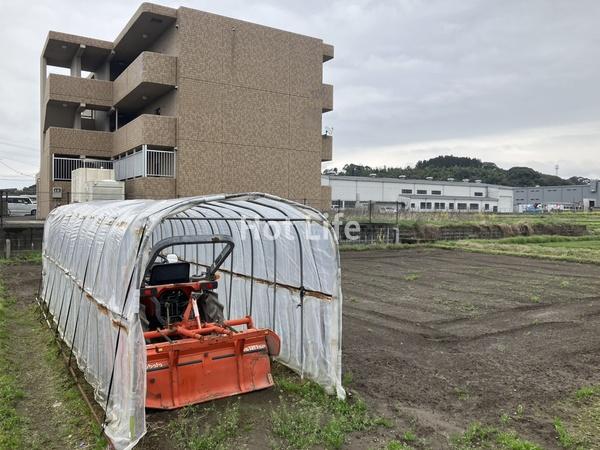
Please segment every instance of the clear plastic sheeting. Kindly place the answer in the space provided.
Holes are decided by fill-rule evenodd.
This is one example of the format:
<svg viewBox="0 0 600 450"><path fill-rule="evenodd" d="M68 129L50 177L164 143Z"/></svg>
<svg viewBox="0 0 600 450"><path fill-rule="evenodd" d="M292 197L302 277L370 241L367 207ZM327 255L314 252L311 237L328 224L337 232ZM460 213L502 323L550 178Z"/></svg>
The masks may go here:
<svg viewBox="0 0 600 450"><path fill-rule="evenodd" d="M150 262L152 245L163 239L176 236L221 234L231 236L235 244L234 252L219 269L218 299L225 307L225 318L235 318L251 315L257 326L274 330L280 336L282 345L278 360L302 375L317 382L329 392L343 398L345 394L341 384L341 311L342 301L339 258L336 237L329 223L314 209L265 194L237 194L156 201L144 200L81 203L62 206L52 211L45 224L43 254L43 280L40 296L52 317L59 334L71 351L79 367L94 390L96 399L106 412L106 433L117 449L132 448L145 433L146 360L145 345L139 314L139 290L144 272ZM180 261L191 262L191 274L204 272L220 252L222 244L174 245L163 253L174 253Z"/></svg>

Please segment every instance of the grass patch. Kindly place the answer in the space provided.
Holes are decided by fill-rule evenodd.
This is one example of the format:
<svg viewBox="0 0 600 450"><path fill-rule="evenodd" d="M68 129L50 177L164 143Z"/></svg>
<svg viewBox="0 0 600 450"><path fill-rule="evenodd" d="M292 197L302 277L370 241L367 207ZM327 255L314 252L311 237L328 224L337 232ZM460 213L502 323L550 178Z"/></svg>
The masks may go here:
<svg viewBox="0 0 600 450"><path fill-rule="evenodd" d="M375 243L373 244L339 244L339 251L359 251L382 250L399 250L413 248L418 244L402 244L404 243L394 244Z"/></svg>
<svg viewBox="0 0 600 450"><path fill-rule="evenodd" d="M593 232L600 229L600 212L570 212L535 214L516 214L473 213L423 212L406 211L400 213L396 221L396 214L380 214L373 212L370 219L376 223L394 223L400 228L415 228L425 225L437 227L448 226L462 227L478 225L485 226L503 225L532 226L540 224L547 225L584 225ZM355 220L362 223L369 222L368 210L344 210L344 221Z"/></svg>
<svg viewBox="0 0 600 450"><path fill-rule="evenodd" d="M459 387L455 387L454 391L456 395L458 400L463 401L469 400L470 396L467 390L463 388Z"/></svg>
<svg viewBox="0 0 600 450"><path fill-rule="evenodd" d="M226 450L233 448L232 443L242 430L240 419L240 410L239 401L228 404L222 411L215 414L214 404L208 407L204 405L196 405L183 408L179 411L177 419L168 423L169 430L176 444L180 448L194 450Z"/></svg>
<svg viewBox="0 0 600 450"><path fill-rule="evenodd" d="M469 427L462 435L454 436L452 440L453 448L457 450L472 450L487 449L510 450L541 450L540 446L520 438L515 432L509 431L503 431L494 427L483 425L479 423L472 423Z"/></svg>
<svg viewBox="0 0 600 450"><path fill-rule="evenodd" d="M479 253L502 255L523 256L544 259L596 264L600 264L600 237L594 236L571 237L559 236L538 236L518 237L495 240L481 240L477 239L456 241L440 241L428 245L432 247L447 249L457 249ZM567 287L570 285L566 284L560 287Z"/></svg>
<svg viewBox="0 0 600 450"><path fill-rule="evenodd" d="M8 344L7 317L7 312L15 302L7 298L4 286L0 283L0 448L5 449L16 449L25 448L25 444L23 440L26 425L24 420L17 412L16 407L19 400L23 398L24 394L18 385L12 364L8 360L6 356Z"/></svg>
<svg viewBox="0 0 600 450"><path fill-rule="evenodd" d="M349 433L364 431L380 426L391 426L390 422L385 419L372 416L369 412L365 403L356 397L343 401L329 395L317 384L306 380L301 380L291 374L279 373L275 376L276 384L281 393L281 403L271 414L271 424L274 441L274 447L285 449L307 449L315 446L319 446L329 449L338 449L342 447Z"/></svg>
<svg viewBox="0 0 600 450"><path fill-rule="evenodd" d="M564 423L557 417L553 422L554 428L557 434L557 438L562 448L567 449L584 449L583 444L580 440L572 435L567 429Z"/></svg>
<svg viewBox="0 0 600 450"><path fill-rule="evenodd" d="M42 264L42 256L41 251L27 251L18 254L8 259L6 258L0 258L0 265L8 265L28 263L35 264Z"/></svg>
<svg viewBox="0 0 600 450"><path fill-rule="evenodd" d="M71 448L82 447L100 449L106 448L107 443L76 386L66 369L63 361L58 355L58 348L53 339L52 332L37 320L33 305L18 304L7 292L4 286L0 281L0 448L5 449L40 448ZM39 422L39 415L34 414L33 410L49 405L53 405L52 417L47 417L44 423ZM24 381L23 372L33 370L39 378L34 387ZM33 365L19 362L34 359L39 362Z"/></svg>
<svg viewBox="0 0 600 450"><path fill-rule="evenodd" d="M581 400L589 398L596 395L600 394L600 386L587 386L579 389L575 392L575 397L577 400Z"/></svg>
<svg viewBox="0 0 600 450"><path fill-rule="evenodd" d="M389 442L385 448L387 450L413 450L413 447L411 447L402 442L395 440L393 440Z"/></svg>
<svg viewBox="0 0 600 450"><path fill-rule="evenodd" d="M419 279L420 277L420 275L415 273L411 273L404 276L403 279L406 281L415 281Z"/></svg>
<svg viewBox="0 0 600 450"><path fill-rule="evenodd" d="M600 448L600 386L587 386L579 389L567 400L562 405L563 412L560 418L556 418L553 422L554 429L558 443L563 449L570 450L584 450Z"/></svg>
<svg viewBox="0 0 600 450"><path fill-rule="evenodd" d="M403 441L408 442L414 442L418 439L417 438L416 434L411 431L408 431L404 432L402 437Z"/></svg>

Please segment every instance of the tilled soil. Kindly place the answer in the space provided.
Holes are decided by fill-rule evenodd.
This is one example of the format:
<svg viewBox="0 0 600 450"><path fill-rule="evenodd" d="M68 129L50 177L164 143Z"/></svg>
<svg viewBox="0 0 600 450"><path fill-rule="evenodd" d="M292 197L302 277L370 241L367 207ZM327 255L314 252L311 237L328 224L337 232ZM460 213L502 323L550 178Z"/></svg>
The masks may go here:
<svg viewBox="0 0 600 450"><path fill-rule="evenodd" d="M394 429L379 429L351 436L344 449L382 448L386 442L410 429L421 441L411 444L418 448L446 449L451 435L463 432L472 421L498 426L503 413L519 418L509 425L523 437L549 449L559 449L552 425L558 403L582 386L600 384L600 266L432 249L411 249L398 251L342 252L344 307L343 363L350 390L364 399L375 411L392 419ZM260 426L278 399L274 389L241 397L242 415L255 424L237 447L252 449L269 447L268 432ZM30 303L39 280L39 266L22 265L2 268L2 276L8 289L25 306ZM59 426L46 420L54 415L40 405L53 404L56 393L45 393L38 385L24 405L32 427L41 435L46 428ZM140 443L140 448L172 448L168 424L175 416L172 412L152 413L148 416L149 435ZM32 354L43 350L28 347L27 352L32 357L22 362L44 360ZM26 372L45 371L36 367L23 367ZM216 408L227 407L225 400L215 402ZM64 440L44 443L50 448ZM35 382L28 377L24 384Z"/></svg>
<svg viewBox="0 0 600 450"><path fill-rule="evenodd" d="M399 427L410 427L432 448L448 448L449 436L463 431L473 420L497 426L502 413L520 417L510 424L520 435L548 448L559 448L552 425L554 406L582 386L600 383L600 267L589 265L431 249L412 249L403 251L344 252L342 256L344 305L343 363L345 371L352 374L353 388L380 411L397 417Z"/></svg>

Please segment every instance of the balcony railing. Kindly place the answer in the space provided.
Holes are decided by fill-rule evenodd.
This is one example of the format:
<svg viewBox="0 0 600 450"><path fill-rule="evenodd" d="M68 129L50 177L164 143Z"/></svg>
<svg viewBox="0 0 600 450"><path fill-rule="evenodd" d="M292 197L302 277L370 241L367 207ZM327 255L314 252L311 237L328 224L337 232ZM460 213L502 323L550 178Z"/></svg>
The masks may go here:
<svg viewBox="0 0 600 450"><path fill-rule="evenodd" d="M139 149L129 154L120 157L114 161L115 176L117 180L123 180L141 177L160 177L175 178L176 164L176 154L174 151L149 149L144 145Z"/></svg>
<svg viewBox="0 0 600 450"><path fill-rule="evenodd" d="M65 157L53 156L53 167L52 177L53 181L70 181L72 178L72 171L81 168L109 169L113 169L113 161L91 158L85 158Z"/></svg>

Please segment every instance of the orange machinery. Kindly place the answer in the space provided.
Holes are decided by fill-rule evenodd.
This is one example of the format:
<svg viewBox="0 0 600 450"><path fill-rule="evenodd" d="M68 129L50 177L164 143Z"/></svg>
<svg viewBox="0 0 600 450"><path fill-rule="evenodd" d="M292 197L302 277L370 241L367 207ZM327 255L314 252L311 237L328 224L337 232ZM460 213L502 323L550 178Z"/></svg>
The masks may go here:
<svg viewBox="0 0 600 450"><path fill-rule="evenodd" d="M140 310L146 343L147 361L146 408L172 409L188 405L271 387L273 383L270 366L270 356L278 356L280 345L279 337L272 330L255 328L251 316L230 320L223 320L223 306L218 302L216 292L218 285L217 271L233 250L233 241L228 236L220 235L204 236L183 236L165 239L154 246L151 259L140 292ZM204 274L190 276L190 264L186 262L170 262L160 252L175 245L204 245L224 244L223 249ZM163 258L164 262L156 263L157 257Z"/></svg>

